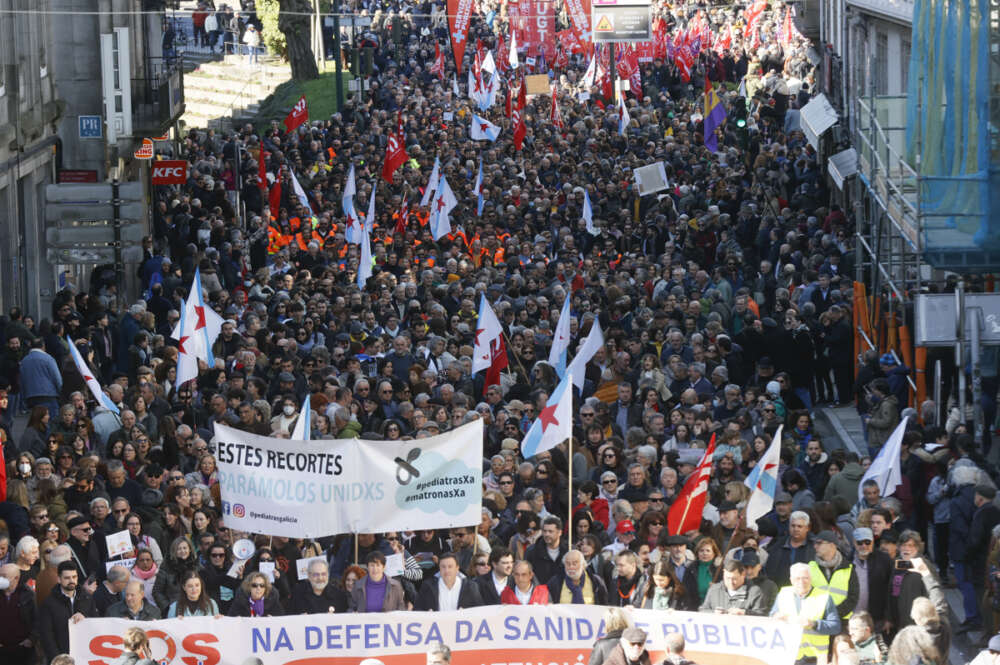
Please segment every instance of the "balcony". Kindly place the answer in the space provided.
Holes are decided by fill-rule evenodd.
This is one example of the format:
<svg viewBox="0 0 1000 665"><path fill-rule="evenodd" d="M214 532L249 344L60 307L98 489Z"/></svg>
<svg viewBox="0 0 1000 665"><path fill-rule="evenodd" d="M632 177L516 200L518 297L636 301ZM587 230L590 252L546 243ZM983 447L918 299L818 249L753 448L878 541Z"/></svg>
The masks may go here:
<svg viewBox="0 0 1000 665"><path fill-rule="evenodd" d="M866 14L879 16L908 25L912 25L914 3L910 0L846 0L848 5L859 9Z"/></svg>
<svg viewBox="0 0 1000 665"><path fill-rule="evenodd" d="M148 58L143 66L143 78L135 78L131 79L132 101L132 132L134 136L141 137L161 136L182 114L185 110L182 62L180 58Z"/></svg>

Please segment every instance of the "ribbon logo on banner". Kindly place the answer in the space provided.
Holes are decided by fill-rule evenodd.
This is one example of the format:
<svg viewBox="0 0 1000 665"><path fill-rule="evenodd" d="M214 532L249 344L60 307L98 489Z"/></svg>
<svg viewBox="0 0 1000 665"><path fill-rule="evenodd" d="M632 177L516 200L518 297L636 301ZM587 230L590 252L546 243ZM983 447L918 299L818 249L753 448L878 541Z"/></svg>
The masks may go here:
<svg viewBox="0 0 1000 665"><path fill-rule="evenodd" d="M413 467L410 463L415 461L421 454L421 449L415 447L407 455L406 461L399 457L395 457L395 461L397 465L396 478L400 485L407 485L415 478L420 478L420 471ZM400 474L406 473L405 480Z"/></svg>

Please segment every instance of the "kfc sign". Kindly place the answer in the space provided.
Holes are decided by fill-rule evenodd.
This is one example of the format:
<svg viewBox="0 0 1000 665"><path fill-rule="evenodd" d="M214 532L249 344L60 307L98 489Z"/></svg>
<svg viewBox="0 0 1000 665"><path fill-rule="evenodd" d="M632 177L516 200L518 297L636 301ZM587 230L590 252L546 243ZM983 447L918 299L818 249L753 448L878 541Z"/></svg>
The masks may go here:
<svg viewBox="0 0 1000 665"><path fill-rule="evenodd" d="M167 185L184 184L187 179L188 162L184 160L165 160L152 163L152 185Z"/></svg>

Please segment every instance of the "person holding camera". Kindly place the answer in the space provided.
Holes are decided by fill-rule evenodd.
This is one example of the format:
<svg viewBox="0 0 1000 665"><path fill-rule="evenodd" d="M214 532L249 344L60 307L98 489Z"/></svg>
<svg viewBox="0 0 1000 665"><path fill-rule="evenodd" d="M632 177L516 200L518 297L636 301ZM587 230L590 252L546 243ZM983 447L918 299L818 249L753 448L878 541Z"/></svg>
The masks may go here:
<svg viewBox="0 0 1000 665"><path fill-rule="evenodd" d="M889 582L889 595L888 618L891 630L897 631L914 623L910 613L915 599L923 597L929 598L940 615L947 616L948 606L937 572L924 557L924 542L917 531L908 530L900 534L898 554Z"/></svg>

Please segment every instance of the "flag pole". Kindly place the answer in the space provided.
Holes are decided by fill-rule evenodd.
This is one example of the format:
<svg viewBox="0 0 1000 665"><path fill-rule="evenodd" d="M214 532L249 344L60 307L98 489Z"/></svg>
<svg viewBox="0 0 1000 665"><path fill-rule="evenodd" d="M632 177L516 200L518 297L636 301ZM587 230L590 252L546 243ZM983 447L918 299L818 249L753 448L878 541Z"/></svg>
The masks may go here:
<svg viewBox="0 0 1000 665"><path fill-rule="evenodd" d="M569 548L573 549L573 505L574 501L573 486L573 437L572 435L567 439L568 445L568 453L567 457L568 463L568 486L569 490L567 530ZM572 389L572 386L568 386L567 389Z"/></svg>

